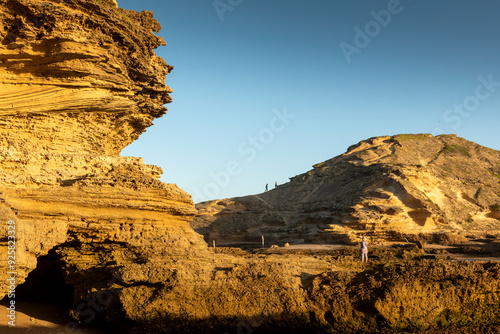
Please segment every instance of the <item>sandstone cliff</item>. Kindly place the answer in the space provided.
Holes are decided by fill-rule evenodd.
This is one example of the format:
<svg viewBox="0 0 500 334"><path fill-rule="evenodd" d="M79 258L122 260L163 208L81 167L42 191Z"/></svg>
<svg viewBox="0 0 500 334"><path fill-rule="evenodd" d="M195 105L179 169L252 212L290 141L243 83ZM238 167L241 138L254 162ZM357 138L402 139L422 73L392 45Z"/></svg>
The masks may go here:
<svg viewBox="0 0 500 334"><path fill-rule="evenodd" d="M163 105L171 101L169 94L172 90L164 84L165 77L172 69L164 60L156 56L153 49L165 44L162 38L152 33L161 30L160 24L154 20L151 12L138 13L121 9L109 1L55 1L2 0L0 15L0 73L2 92L0 103L0 114L2 118L9 117L9 122L1 121L3 147L14 149L16 144L24 150L45 153L88 153L116 155L150 125L153 119L164 114L166 109Z"/></svg>
<svg viewBox="0 0 500 334"><path fill-rule="evenodd" d="M500 152L476 144L452 135L434 136L423 134L379 137L369 139L352 146L342 155L315 165L311 171L291 178L289 183L259 195L205 202L197 205L199 213L192 224L195 230L204 235L207 241L216 240L220 243L259 242L262 234L273 243L298 242L350 242L358 240L356 235L369 235L382 240L398 240L424 238L441 238L444 231L458 233L498 231L500 224Z"/></svg>
<svg viewBox="0 0 500 334"><path fill-rule="evenodd" d="M16 258L17 284L22 284L28 273L37 266L37 259L51 251L58 253L67 271L67 283L76 283L76 299L87 294L100 276L87 269L105 268L108 273L124 262L136 262L142 247L179 250L186 253L205 245L201 238L189 228L188 223L196 212L190 196L174 185L160 182L161 168L145 165L140 158L119 157L120 151L139 136L155 119L165 113L164 104L170 102L170 88L165 85L165 76L173 69L154 53L154 49L166 43L156 34L161 28L151 12L139 13L118 8L112 1L59 1L1 0L0 12L0 220L2 265L0 291L3 296L6 291L7 220L16 221Z"/></svg>

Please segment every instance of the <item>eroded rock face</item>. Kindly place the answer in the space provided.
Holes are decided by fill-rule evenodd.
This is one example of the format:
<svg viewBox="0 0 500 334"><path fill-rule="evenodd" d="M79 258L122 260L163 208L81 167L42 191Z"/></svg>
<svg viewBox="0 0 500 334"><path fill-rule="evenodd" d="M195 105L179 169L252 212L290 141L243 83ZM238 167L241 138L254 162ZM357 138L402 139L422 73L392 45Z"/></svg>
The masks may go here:
<svg viewBox="0 0 500 334"><path fill-rule="evenodd" d="M372 235L374 240L432 238L440 237L436 231L445 231L453 233L495 231L500 227L498 212L500 200L500 152L484 147L452 135L434 137L429 134L378 137L366 140L350 147L345 154L318 164L309 172L293 177L290 182L263 194L201 203L197 205L199 214L192 223L195 230L203 234L207 241L216 240L220 243L259 242L262 234L272 243L298 242L350 242L358 240L356 235Z"/></svg>
<svg viewBox="0 0 500 334"><path fill-rule="evenodd" d="M67 274L67 282L75 286L75 300L84 299L100 280L109 280L108 275L127 264L147 261L149 254L159 250L184 254L206 248L205 242L187 225L196 212L190 196L173 184L164 184L158 180L163 171L158 167L144 164L142 159L118 156L121 150L137 138L153 120L165 113L164 104L170 102L170 88L165 85L165 78L172 68L155 55L154 49L166 43L155 34L161 28L151 12L139 13L118 8L113 1L57 1L6 0L0 2L0 202L2 268L0 290L2 297L6 292L7 220L16 221L16 283L21 284L36 266L38 257L45 255L52 249L59 254Z"/></svg>
<svg viewBox="0 0 500 334"><path fill-rule="evenodd" d="M150 12L137 13L119 8L109 1L58 1L2 0L0 10L0 77L2 88L0 99L1 131L2 147L42 153L88 153L108 155L117 155L122 149L133 141L158 117L165 113L164 104L171 101L169 94L171 90L165 83L165 77L172 69L164 60L156 56L153 50L166 42L152 32L159 32L161 27Z"/></svg>

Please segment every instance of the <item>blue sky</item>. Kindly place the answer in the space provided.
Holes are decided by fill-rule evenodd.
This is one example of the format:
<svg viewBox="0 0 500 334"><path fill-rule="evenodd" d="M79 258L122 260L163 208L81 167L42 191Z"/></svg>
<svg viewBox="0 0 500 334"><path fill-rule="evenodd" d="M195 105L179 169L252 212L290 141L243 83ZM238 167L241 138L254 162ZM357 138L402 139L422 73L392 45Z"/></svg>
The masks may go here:
<svg viewBox="0 0 500 334"><path fill-rule="evenodd" d="M349 146L369 137L405 133L453 133L482 145L500 150L499 132L500 116L500 19L500 1L423 0L378 1L288 0L265 1L259 0L118 0L120 8L152 11L163 27L160 34L168 44L155 52L175 68L165 81L174 91L167 115L159 119L135 142L123 150L122 155L144 157L146 163L160 166L165 171L161 181L177 184L192 195L195 202L260 193L268 182L270 188L310 169L312 165L344 153Z"/></svg>

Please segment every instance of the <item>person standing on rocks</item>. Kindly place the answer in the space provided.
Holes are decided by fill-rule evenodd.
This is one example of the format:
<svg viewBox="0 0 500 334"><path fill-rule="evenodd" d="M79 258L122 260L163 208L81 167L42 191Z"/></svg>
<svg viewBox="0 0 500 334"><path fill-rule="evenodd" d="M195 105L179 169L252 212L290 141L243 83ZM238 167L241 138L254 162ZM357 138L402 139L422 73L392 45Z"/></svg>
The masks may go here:
<svg viewBox="0 0 500 334"><path fill-rule="evenodd" d="M366 237L363 237L361 242L360 244L360 248L361 258L362 262L368 262L368 250Z"/></svg>

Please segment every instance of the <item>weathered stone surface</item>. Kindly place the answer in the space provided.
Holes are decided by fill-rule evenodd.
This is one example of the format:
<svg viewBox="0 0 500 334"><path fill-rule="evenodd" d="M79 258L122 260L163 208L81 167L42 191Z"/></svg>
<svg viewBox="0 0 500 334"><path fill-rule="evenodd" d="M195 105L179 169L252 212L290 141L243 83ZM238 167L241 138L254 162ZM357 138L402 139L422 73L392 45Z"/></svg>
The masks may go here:
<svg viewBox="0 0 500 334"><path fill-rule="evenodd" d="M16 283L20 285L37 265L37 259L52 250L58 253L67 273L67 282L75 286L75 299L85 298L99 277L95 268L103 268L103 280L124 263L143 261L156 249L170 249L172 253L184 254L206 248L205 242L187 225L196 212L190 196L175 185L160 182L161 168L144 164L140 158L118 156L121 150L138 137L153 120L165 113L164 104L171 101L169 87L165 85L165 78L172 68L154 54L154 49L166 43L155 34L161 28L151 12L139 13L118 8L113 1L60 1L2 0L0 10L0 216L1 254L0 295L7 293L7 222L10 218L16 222ZM141 259L131 255L129 249L138 249Z"/></svg>
<svg viewBox="0 0 500 334"><path fill-rule="evenodd" d="M165 83L165 77L172 69L164 60L156 56L153 49L165 44L162 38L153 34L162 28L150 12L139 13L118 8L109 1L81 0L77 1L63 1L1 0L0 5L0 81L2 85L0 96L0 122L2 147L12 147L42 153L70 152L75 153L117 154L135 139L151 124L153 119L164 114L166 109L163 105L171 101L169 94L171 90Z"/></svg>
<svg viewBox="0 0 500 334"><path fill-rule="evenodd" d="M349 242L357 240L356 234L375 236L379 239L430 238L437 233L450 232L497 231L500 226L498 211L500 200L500 152L476 144L452 135L434 136L423 134L379 137L368 139L350 147L345 154L315 165L311 171L291 178L290 182L268 192L258 195L205 202L197 205L199 213L191 225L209 241L216 240L221 244L235 242L259 242L262 234L270 243L300 242Z"/></svg>

